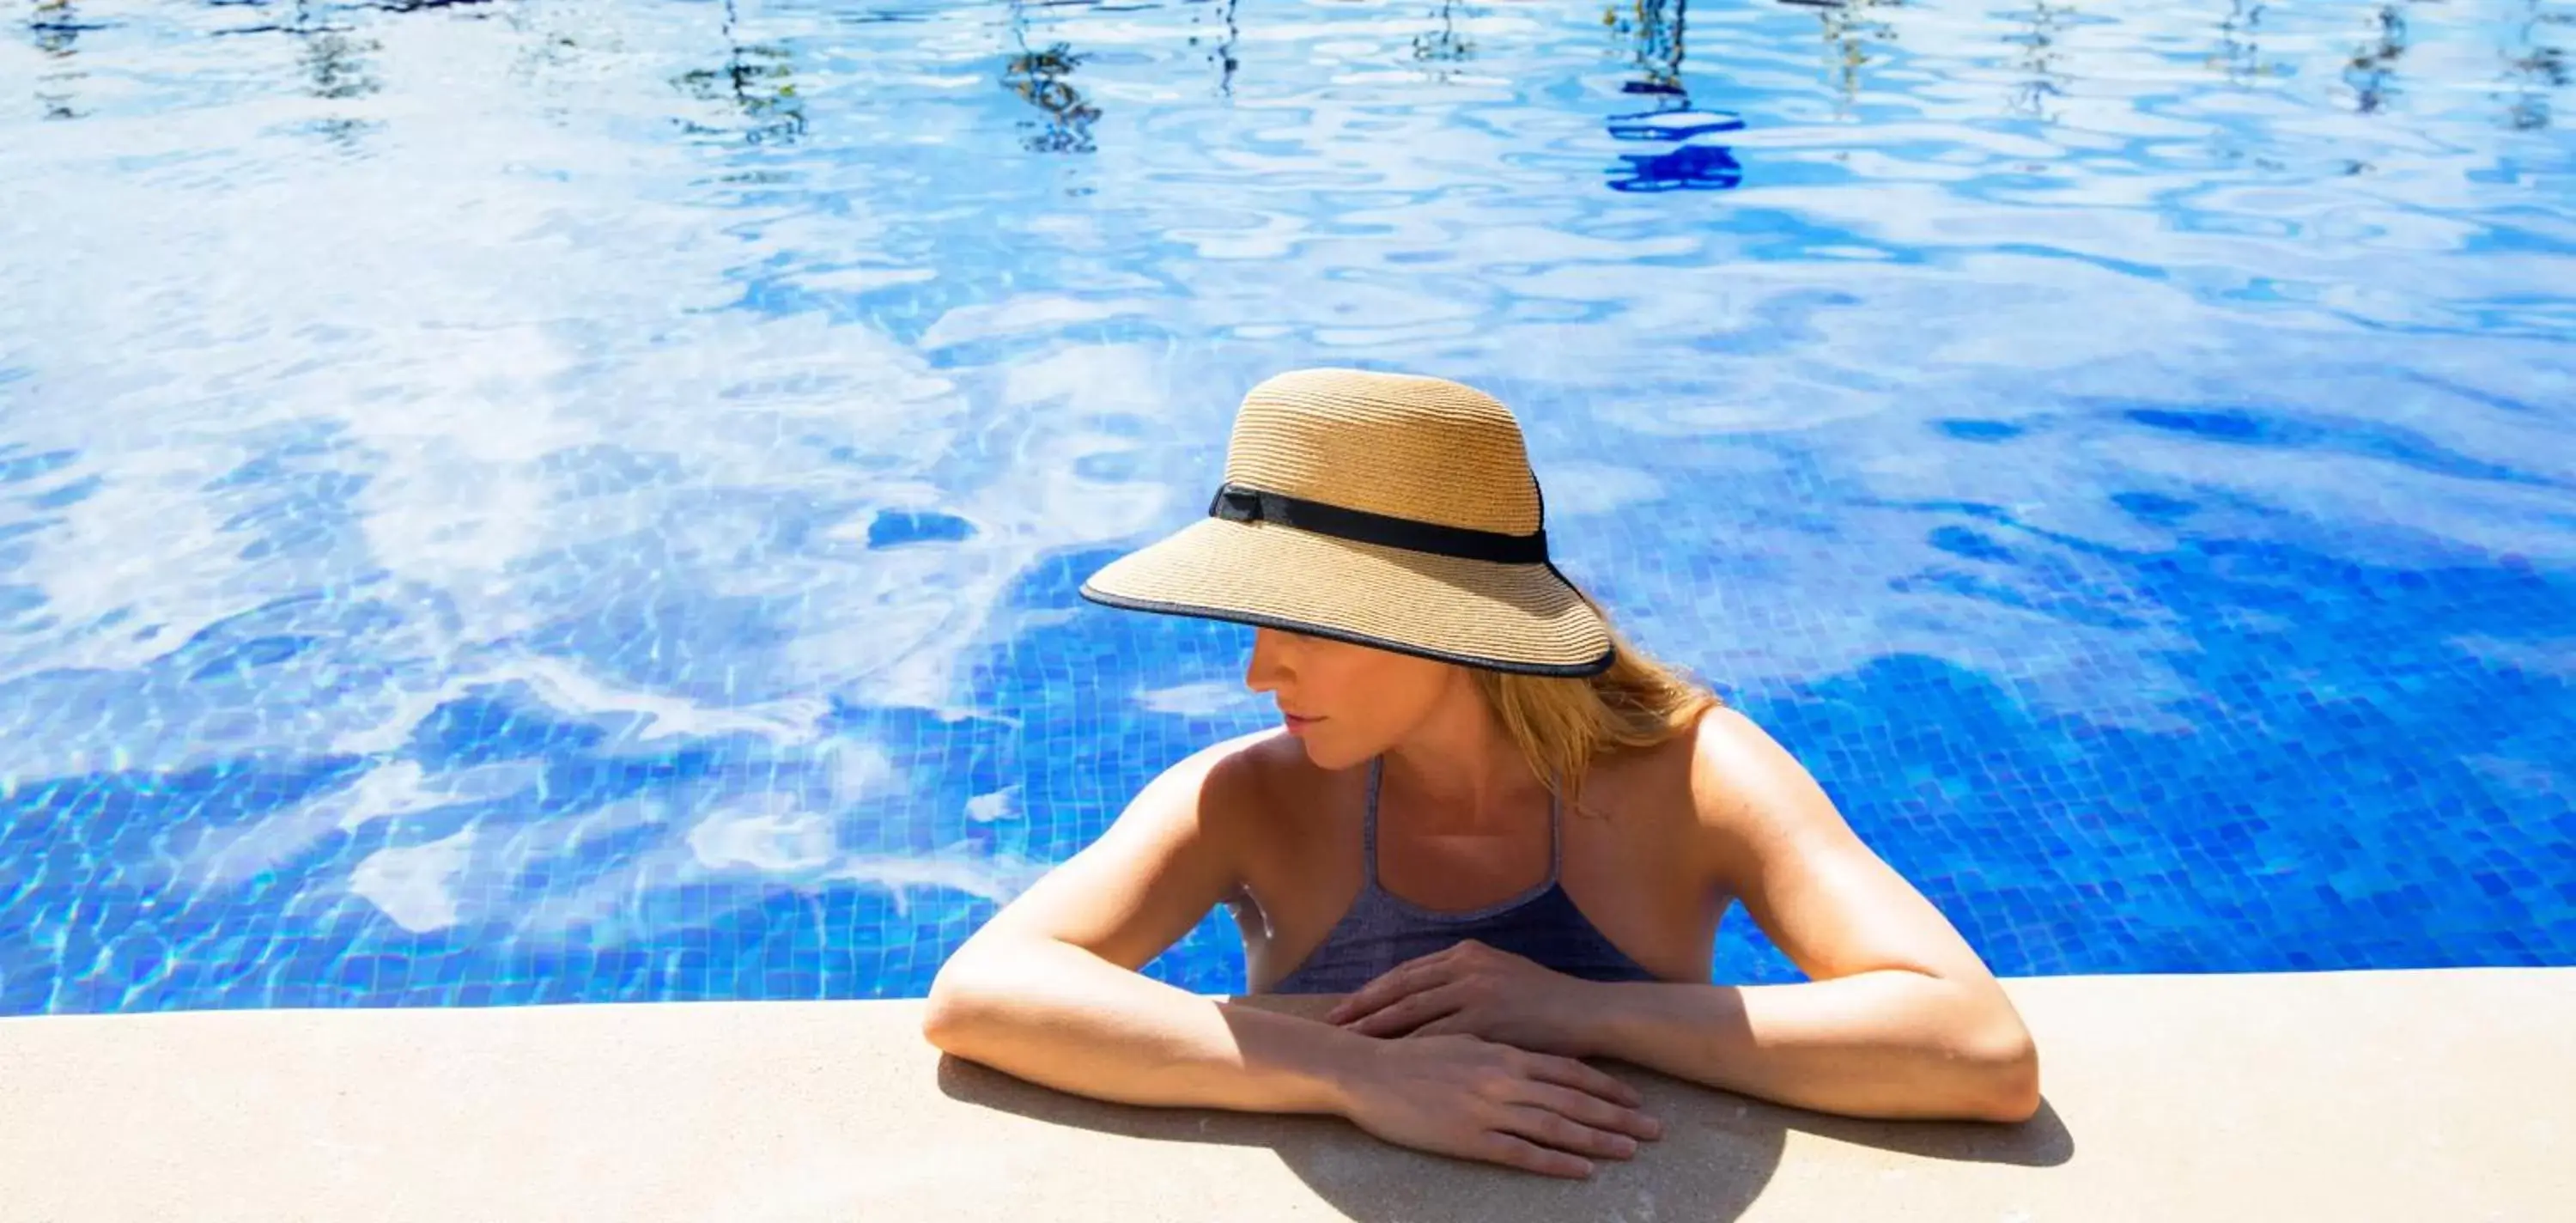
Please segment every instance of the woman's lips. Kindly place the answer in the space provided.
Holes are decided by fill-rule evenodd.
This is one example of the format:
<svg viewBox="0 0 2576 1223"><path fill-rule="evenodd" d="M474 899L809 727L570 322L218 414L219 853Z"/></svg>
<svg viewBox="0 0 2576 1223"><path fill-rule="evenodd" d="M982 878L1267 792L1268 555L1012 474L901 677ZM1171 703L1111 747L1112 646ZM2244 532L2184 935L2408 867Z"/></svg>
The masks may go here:
<svg viewBox="0 0 2576 1223"><path fill-rule="evenodd" d="M1300 733L1323 719L1288 714L1283 711L1282 716L1285 727L1292 735Z"/></svg>

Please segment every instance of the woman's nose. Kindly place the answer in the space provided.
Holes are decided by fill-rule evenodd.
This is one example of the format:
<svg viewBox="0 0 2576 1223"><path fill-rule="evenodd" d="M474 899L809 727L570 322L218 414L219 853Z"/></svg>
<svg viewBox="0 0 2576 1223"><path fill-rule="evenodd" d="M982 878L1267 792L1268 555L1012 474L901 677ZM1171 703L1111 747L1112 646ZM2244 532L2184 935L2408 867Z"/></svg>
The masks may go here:
<svg viewBox="0 0 2576 1223"><path fill-rule="evenodd" d="M1253 647L1244 678L1247 687L1256 692L1272 691L1279 687L1290 674L1283 656L1286 652L1282 634L1267 628L1256 628Z"/></svg>

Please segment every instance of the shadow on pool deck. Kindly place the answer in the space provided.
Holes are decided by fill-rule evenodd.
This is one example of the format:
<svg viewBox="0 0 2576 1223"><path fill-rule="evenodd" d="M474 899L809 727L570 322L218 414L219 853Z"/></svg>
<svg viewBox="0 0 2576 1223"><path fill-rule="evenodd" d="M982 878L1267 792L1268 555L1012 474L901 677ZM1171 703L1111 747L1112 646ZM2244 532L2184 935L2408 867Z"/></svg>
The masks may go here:
<svg viewBox="0 0 2576 1223"><path fill-rule="evenodd" d="M1508 1195L1521 1218L1653 1218L1657 1210L1686 1202L1692 1219L1733 1220L1745 1214L1771 1181L1793 1130L1850 1145L1929 1159L2042 1167L2064 1165L2074 1156L2074 1138L2050 1105L2023 1125L1857 1120L1772 1105L1619 1064L1608 1068L1646 1094L1648 1111L1665 1121L1667 1136L1626 1165L1607 1164L1588 1182L1570 1182L1408 1151L1378 1141L1339 1119L1139 1107L1104 1103L1056 1091L956 1057L942 1057L937 1072L938 1089L952 1100L1048 1124L1149 1141L1268 1148L1318 1197L1359 1223L1492 1223L1497 1195ZM1237 1004L1266 1005L1276 1000L1238 997Z"/></svg>

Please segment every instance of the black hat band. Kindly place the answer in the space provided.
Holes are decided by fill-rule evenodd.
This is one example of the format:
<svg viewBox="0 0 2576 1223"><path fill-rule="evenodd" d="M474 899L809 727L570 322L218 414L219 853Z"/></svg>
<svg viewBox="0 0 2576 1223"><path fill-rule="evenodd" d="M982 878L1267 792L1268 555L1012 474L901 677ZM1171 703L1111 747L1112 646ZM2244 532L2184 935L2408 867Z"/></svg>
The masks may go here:
<svg viewBox="0 0 2576 1223"><path fill-rule="evenodd" d="M1544 529L1524 536L1449 526L1336 506L1230 483L1219 488L1209 508L1209 516L1239 523L1270 523L1330 537L1461 559L1506 564L1544 564L1549 560Z"/></svg>

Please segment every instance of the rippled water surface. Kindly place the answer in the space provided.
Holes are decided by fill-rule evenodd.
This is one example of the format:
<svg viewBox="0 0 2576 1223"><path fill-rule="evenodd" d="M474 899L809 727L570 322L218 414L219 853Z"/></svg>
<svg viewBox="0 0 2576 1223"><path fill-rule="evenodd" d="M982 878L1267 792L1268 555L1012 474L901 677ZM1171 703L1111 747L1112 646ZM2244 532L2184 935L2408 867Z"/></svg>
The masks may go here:
<svg viewBox="0 0 2576 1223"><path fill-rule="evenodd" d="M1197 744L1265 722L1239 688L1242 630L1087 608L1073 587L1108 556L1203 511L1236 399L1267 373L1323 362L1430 371L1485 385L1523 413L1567 570L1800 751L1863 831L2011 974L2576 962L2576 5L2568 0L1780 3L946 3L13 1L0 70L0 1012L911 994L993 904L1097 834L1134 786ZM1154 969L1202 989L1240 984L1240 951L1212 921ZM1714 967L1727 980L1791 974L1737 917Z"/></svg>

